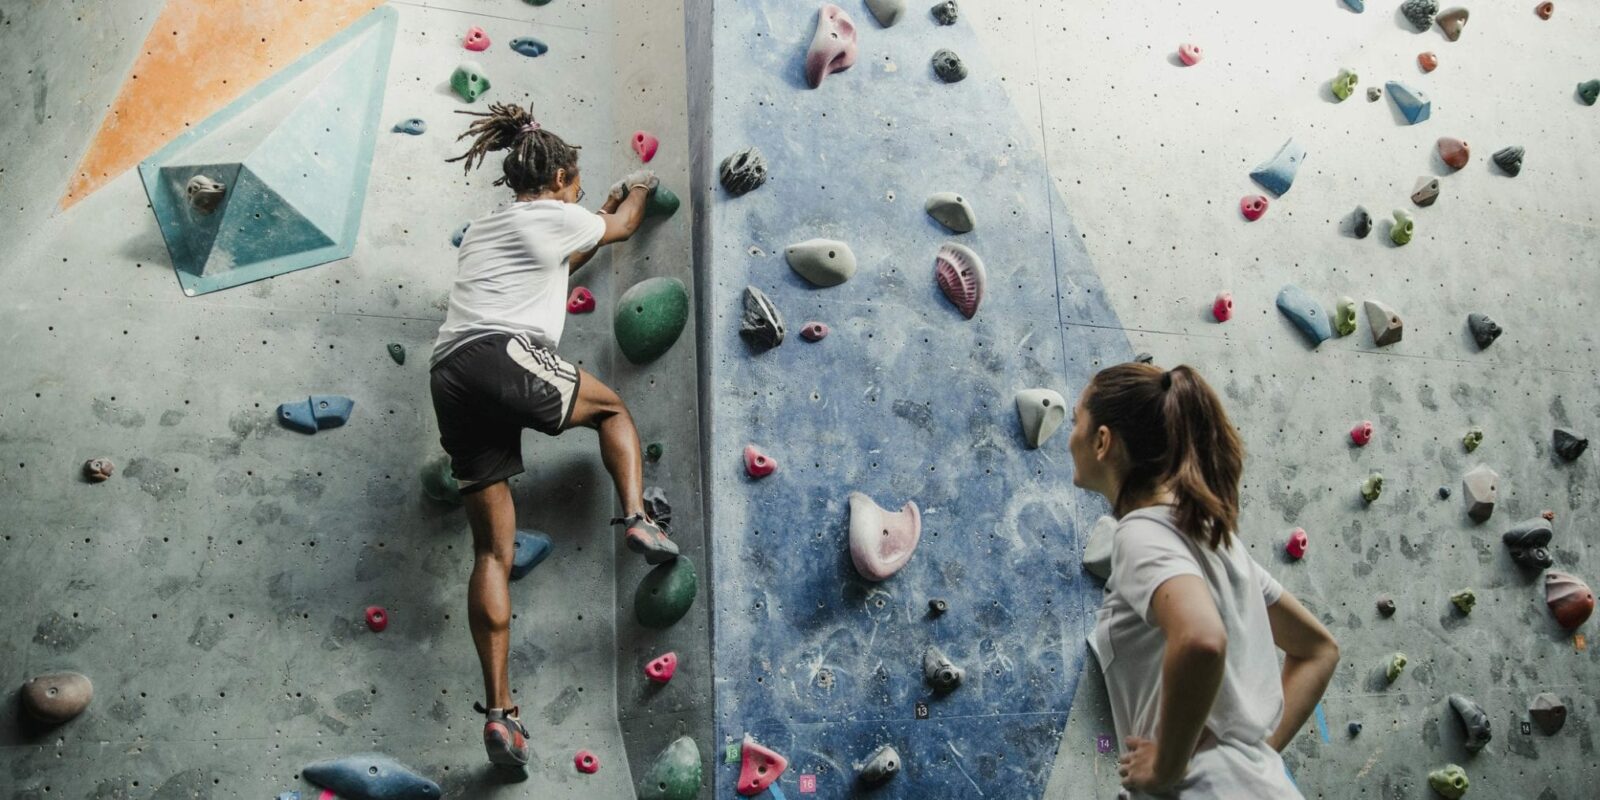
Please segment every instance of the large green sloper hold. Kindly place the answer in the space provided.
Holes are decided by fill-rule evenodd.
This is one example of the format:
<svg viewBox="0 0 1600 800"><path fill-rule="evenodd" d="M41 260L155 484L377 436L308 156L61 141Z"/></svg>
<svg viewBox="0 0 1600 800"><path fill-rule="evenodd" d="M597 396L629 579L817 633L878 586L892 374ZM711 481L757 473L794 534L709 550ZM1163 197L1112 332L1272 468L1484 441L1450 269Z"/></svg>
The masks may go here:
<svg viewBox="0 0 1600 800"><path fill-rule="evenodd" d="M645 217L669 217L678 210L681 201L676 194L664 186L659 186L650 193L646 201L645 212Z"/></svg>
<svg viewBox="0 0 1600 800"><path fill-rule="evenodd" d="M689 307L686 287L679 279L667 277L657 277L644 280L627 290L621 298L614 316L614 332L620 348L628 359L635 364L644 364L662 356L674 343L686 325Z"/></svg>
<svg viewBox="0 0 1600 800"><path fill-rule="evenodd" d="M703 777L699 749L691 737L683 736L673 742L660 752L639 783L637 794L639 800L693 800L698 796Z"/></svg>
<svg viewBox="0 0 1600 800"><path fill-rule="evenodd" d="M678 622L689 610L697 593L698 581L693 563L686 557L680 556L673 560L659 565L650 571L639 584L634 597L636 619L642 625L656 629L664 629Z"/></svg>

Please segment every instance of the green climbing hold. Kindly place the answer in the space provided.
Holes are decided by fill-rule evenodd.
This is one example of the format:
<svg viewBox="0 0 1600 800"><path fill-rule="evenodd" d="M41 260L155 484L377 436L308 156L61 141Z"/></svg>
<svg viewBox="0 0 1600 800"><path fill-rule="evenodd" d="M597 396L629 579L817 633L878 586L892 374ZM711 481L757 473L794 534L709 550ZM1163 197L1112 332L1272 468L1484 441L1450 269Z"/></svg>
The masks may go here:
<svg viewBox="0 0 1600 800"><path fill-rule="evenodd" d="M659 443L653 443L648 444L645 450L645 455L646 459L652 462L656 462L660 460L664 453L664 447Z"/></svg>
<svg viewBox="0 0 1600 800"><path fill-rule="evenodd" d="M404 346L398 343L389 343L387 347L388 352L392 359L398 364L402 365L405 363L406 353Z"/></svg>
<svg viewBox="0 0 1600 800"><path fill-rule="evenodd" d="M1332 92L1339 101L1345 100L1352 94L1359 79L1357 74L1347 68L1341 68L1331 87Z"/></svg>
<svg viewBox="0 0 1600 800"><path fill-rule="evenodd" d="M647 574L636 589L634 601L636 619L640 624L650 628L663 629L675 624L687 613L694 600L699 584L693 563L686 557L680 556L674 560L658 565Z"/></svg>
<svg viewBox="0 0 1600 800"><path fill-rule="evenodd" d="M1396 652L1391 655L1386 667L1385 673L1388 682L1393 683L1400 676L1407 665L1408 660L1405 654L1401 652Z"/></svg>
<svg viewBox="0 0 1600 800"><path fill-rule="evenodd" d="M669 217L677 211L680 206L680 200L677 195L664 186L659 186L650 193L646 201L645 212L645 217Z"/></svg>
<svg viewBox="0 0 1600 800"><path fill-rule="evenodd" d="M481 66L475 62L467 61L461 63L451 76L451 85L455 92L468 102L475 102L491 85Z"/></svg>
<svg viewBox="0 0 1600 800"><path fill-rule="evenodd" d="M420 475L424 494L434 501L449 505L459 505L463 502L459 490L459 486L453 475L449 455L440 455L424 465Z"/></svg>
<svg viewBox="0 0 1600 800"><path fill-rule="evenodd" d="M1349 336L1357 330L1357 317L1354 299L1347 296L1341 296L1336 303L1336 311L1334 323L1335 329L1340 336Z"/></svg>
<svg viewBox="0 0 1600 800"><path fill-rule="evenodd" d="M1474 592L1469 588L1455 592L1451 596L1451 601L1462 614L1470 614L1476 602L1476 597Z"/></svg>
<svg viewBox="0 0 1600 800"><path fill-rule="evenodd" d="M1361 494L1366 503L1371 503L1376 501L1381 494L1383 487L1384 480L1382 475L1377 472L1373 472L1364 480L1361 486Z"/></svg>
<svg viewBox="0 0 1600 800"><path fill-rule="evenodd" d="M1469 780L1462 767L1452 763L1440 769L1432 771L1429 775L1429 783L1432 789L1440 795L1451 800L1459 800L1469 788Z"/></svg>
<svg viewBox="0 0 1600 800"><path fill-rule="evenodd" d="M614 332L619 345L625 356L634 364L644 364L661 356L673 345L685 327L688 316L688 295L684 284L676 278L657 277L644 280L630 288L620 298L614 317Z"/></svg>
<svg viewBox="0 0 1600 800"><path fill-rule="evenodd" d="M1577 90L1581 100L1587 105L1594 106L1600 99L1600 79L1592 79L1578 84Z"/></svg>
<svg viewBox="0 0 1600 800"><path fill-rule="evenodd" d="M1390 238L1394 244L1402 246L1409 243L1412 239L1414 234L1414 221L1408 212L1401 210L1394 210L1394 217L1395 221L1391 229Z"/></svg>
<svg viewBox="0 0 1600 800"><path fill-rule="evenodd" d="M1467 431L1462 440L1465 450L1470 453L1476 450L1481 444L1484 437L1484 433L1481 428L1474 426Z"/></svg>
<svg viewBox="0 0 1600 800"><path fill-rule="evenodd" d="M698 748L692 737L684 736L674 741L660 752L639 783L637 794L639 800L693 800L698 796L702 783L702 767Z"/></svg>

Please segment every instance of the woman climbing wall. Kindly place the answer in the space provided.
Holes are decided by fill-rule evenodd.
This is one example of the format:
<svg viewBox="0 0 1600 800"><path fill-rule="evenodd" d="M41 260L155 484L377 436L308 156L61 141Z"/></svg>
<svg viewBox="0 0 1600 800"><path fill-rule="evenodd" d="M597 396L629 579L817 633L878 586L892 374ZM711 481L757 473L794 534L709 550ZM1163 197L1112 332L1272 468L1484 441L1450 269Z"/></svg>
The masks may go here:
<svg viewBox="0 0 1600 800"><path fill-rule="evenodd" d="M677 557L677 547L644 509L640 442L632 419L620 397L599 380L556 355L565 320L568 277L587 263L600 246L628 239L638 228L657 179L642 169L614 185L598 214L584 210L577 150L516 105L492 104L488 112L458 112L480 117L459 137L473 140L468 152L447 161L465 161L466 172L481 164L489 151L508 150L497 184L513 190L514 198L471 224L460 244L456 278L431 359L431 390L443 445L464 499L474 541L475 562L468 589L469 623L482 668L487 702L474 707L487 717L483 740L491 763L524 766L529 760L528 733L513 702L507 676L511 611L508 584L514 554L515 512L507 479L523 471L520 442L524 427L555 436L574 426L591 427L599 432L601 459L613 478L625 515L612 523L625 525L625 543L654 565Z"/></svg>
<svg viewBox="0 0 1600 800"><path fill-rule="evenodd" d="M1328 631L1248 554L1235 534L1243 459L1242 445L1214 391L1187 365L1164 371L1150 364L1128 363L1099 371L1084 391L1074 411L1070 447L1075 467L1074 484L1107 496L1119 521L1112 543L1111 570L1091 641L1105 675L1117 734L1125 743L1119 772L1132 797L1157 795L1187 798L1302 798L1289 778L1279 753L1311 715L1338 663L1338 646ZM1287 654L1280 673L1275 649Z"/></svg>

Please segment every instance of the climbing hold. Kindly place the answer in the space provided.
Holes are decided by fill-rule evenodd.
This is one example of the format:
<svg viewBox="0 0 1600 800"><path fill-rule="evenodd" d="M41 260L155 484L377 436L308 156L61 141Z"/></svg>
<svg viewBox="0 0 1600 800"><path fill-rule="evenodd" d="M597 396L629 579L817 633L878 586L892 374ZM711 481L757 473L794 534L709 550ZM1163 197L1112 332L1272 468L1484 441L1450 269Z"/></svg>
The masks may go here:
<svg viewBox="0 0 1600 800"><path fill-rule="evenodd" d="M110 478L114 471L114 463L107 458L94 458L86 461L83 466L82 471L85 478L92 483L100 483Z"/></svg>
<svg viewBox="0 0 1600 800"><path fill-rule="evenodd" d="M451 241L453 246L459 248L465 236L471 225L470 220L452 233Z"/></svg>
<svg viewBox="0 0 1600 800"><path fill-rule="evenodd" d="M1458 7L1445 11L1435 18L1448 40L1453 42L1458 40L1470 14L1467 9Z"/></svg>
<svg viewBox="0 0 1600 800"><path fill-rule="evenodd" d="M1474 426L1465 433L1462 440L1466 452L1474 452L1481 444L1485 435L1480 427Z"/></svg>
<svg viewBox="0 0 1600 800"><path fill-rule="evenodd" d="M365 610L364 615L367 626L374 632L381 632L386 629L389 619L386 610L380 606L368 606Z"/></svg>
<svg viewBox="0 0 1600 800"><path fill-rule="evenodd" d="M1243 216L1249 221L1257 221L1266 211L1270 202L1262 195L1245 195L1240 202L1240 209Z"/></svg>
<svg viewBox="0 0 1600 800"><path fill-rule="evenodd" d="M1440 181L1436 178L1424 176L1419 178L1410 197L1413 202L1420 207L1427 207L1434 204L1440 194Z"/></svg>
<svg viewBox="0 0 1600 800"><path fill-rule="evenodd" d="M1358 721L1353 721L1348 723L1347 728L1348 735L1352 737L1359 735L1363 728L1362 724Z"/></svg>
<svg viewBox="0 0 1600 800"><path fill-rule="evenodd" d="M1351 216L1351 230L1355 237L1359 239L1363 239L1370 234L1373 225L1371 216L1364 207L1358 206Z"/></svg>
<svg viewBox="0 0 1600 800"><path fill-rule="evenodd" d="M632 139L632 148L640 158L642 163L649 163L656 153L659 146L659 139L643 130L634 132Z"/></svg>
<svg viewBox="0 0 1600 800"><path fill-rule="evenodd" d="M1231 319L1233 307L1233 300L1231 292L1224 291L1218 293L1213 303L1212 310L1212 314L1215 320L1220 323L1225 322Z"/></svg>
<svg viewBox="0 0 1600 800"><path fill-rule="evenodd" d="M1569 630L1579 627L1588 619L1595 607L1595 598L1589 586L1580 579L1562 571L1550 570L1545 573L1547 604L1560 625Z"/></svg>
<svg viewBox="0 0 1600 800"><path fill-rule="evenodd" d="M758 148L752 147L738 151L725 158L719 166L719 180L726 191L735 196L743 195L761 186L767 180L767 165L764 157Z"/></svg>
<svg viewBox="0 0 1600 800"><path fill-rule="evenodd" d="M680 556L674 560L658 565L647 574L636 589L634 600L636 620L645 627L663 629L673 625L687 613L693 602L698 588L698 580L693 563L688 557Z"/></svg>
<svg viewBox="0 0 1600 800"><path fill-rule="evenodd" d="M423 134L426 130L426 122L420 118L409 118L396 123L392 128L392 132L403 133L415 136Z"/></svg>
<svg viewBox="0 0 1600 800"><path fill-rule="evenodd" d="M1374 428L1372 422L1368 421L1363 421L1358 423L1351 429L1350 434L1351 441L1358 446L1366 446L1370 441L1372 437Z"/></svg>
<svg viewBox="0 0 1600 800"><path fill-rule="evenodd" d="M670 524L672 516L672 509L665 496L664 490L660 487L648 487L644 490L643 495L646 511L653 520L664 525Z"/></svg>
<svg viewBox="0 0 1600 800"><path fill-rule="evenodd" d="M185 187L186 196L190 205L201 215L208 215L214 212L221 205L226 193L226 185L201 174L196 174L190 178Z"/></svg>
<svg viewBox="0 0 1600 800"><path fill-rule="evenodd" d="M1296 528L1291 534L1286 545L1286 552L1292 558L1297 560L1303 558L1309 543L1308 534L1301 528Z"/></svg>
<svg viewBox="0 0 1600 800"><path fill-rule="evenodd" d="M593 774L598 772L600 767L598 756L587 750L578 750L574 757L574 764L576 769L580 772L586 774Z"/></svg>
<svg viewBox="0 0 1600 800"><path fill-rule="evenodd" d="M1460 694L1451 694L1448 698L1449 703L1460 721L1465 735L1464 745L1469 752L1479 752L1492 738L1490 721L1484 709L1470 698Z"/></svg>
<svg viewBox="0 0 1600 800"><path fill-rule="evenodd" d="M938 693L948 693L958 688L964 679L965 670L955 665L937 646L930 646L924 655L924 680Z"/></svg>
<svg viewBox="0 0 1600 800"><path fill-rule="evenodd" d="M868 787L876 787L888 782L898 774L901 766L901 758L893 745L883 745L871 754L863 765L858 768L858 781Z"/></svg>
<svg viewBox="0 0 1600 800"><path fill-rule="evenodd" d="M385 755L370 753L316 762L305 766L301 772L302 776L312 783L335 792L341 797L357 800L436 800L441 797L441 789L437 784L417 774L401 763Z"/></svg>
<svg viewBox="0 0 1600 800"><path fill-rule="evenodd" d="M763 349L769 349L781 345L786 331L781 313L759 289L753 286L747 286L743 294L743 311L741 319L741 336L753 345Z"/></svg>
<svg viewBox="0 0 1600 800"><path fill-rule="evenodd" d="M1401 12L1419 33L1427 31L1432 24L1435 15L1438 11L1438 3L1434 0L1406 0L1401 7Z"/></svg>
<svg viewBox="0 0 1600 800"><path fill-rule="evenodd" d="M76 672L59 672L40 675L29 679L22 686L19 699L22 709L37 722L52 726L66 723L81 714L92 701L94 692L92 683L88 677Z"/></svg>
<svg viewBox="0 0 1600 800"><path fill-rule="evenodd" d="M1524 147L1512 145L1501 149L1493 154L1492 159L1497 166L1509 176L1518 176L1520 172L1525 151Z"/></svg>
<svg viewBox="0 0 1600 800"><path fill-rule="evenodd" d="M490 88L490 82L480 65L471 61L461 63L451 75L451 86L460 97L469 103L474 102L486 91Z"/></svg>
<svg viewBox="0 0 1600 800"><path fill-rule="evenodd" d="M277 796L276 800L301 800L301 794L299 791L288 791L282 792Z"/></svg>
<svg viewBox="0 0 1600 800"><path fill-rule="evenodd" d="M1557 455L1564 461L1570 462L1580 457L1587 448L1588 440L1563 429L1556 428L1553 433L1553 447Z"/></svg>
<svg viewBox="0 0 1600 800"><path fill-rule="evenodd" d="M1551 523L1542 517L1536 517L1517 524L1502 535L1502 542L1510 548L1513 561L1521 566L1537 569L1546 569L1553 565L1553 560L1547 548L1553 534Z"/></svg>
<svg viewBox="0 0 1600 800"><path fill-rule="evenodd" d="M1433 790L1442 796L1451 800L1459 800L1467 790L1469 785L1468 777L1460 766L1455 764L1449 764L1443 768L1432 771L1429 775L1429 783Z"/></svg>
<svg viewBox="0 0 1600 800"><path fill-rule="evenodd" d="M1398 209L1393 212L1394 220L1390 234L1391 241L1400 246L1407 244L1413 239L1415 223L1409 213L1403 210Z"/></svg>
<svg viewBox="0 0 1600 800"><path fill-rule="evenodd" d="M1462 169L1468 163L1470 156L1470 149L1468 143L1462 140L1450 137L1442 137L1437 140L1437 146L1439 154L1444 163L1454 170Z"/></svg>
<svg viewBox="0 0 1600 800"><path fill-rule="evenodd" d="M669 217L679 209L681 201L677 195L665 186L658 186L647 194L644 214L649 218L662 218Z"/></svg>
<svg viewBox="0 0 1600 800"><path fill-rule="evenodd" d="M520 529L515 532L513 558L509 577L514 581L525 576L546 559L552 550L553 544L548 535L538 531Z"/></svg>
<svg viewBox="0 0 1600 800"><path fill-rule="evenodd" d="M1463 492L1468 505L1468 516L1479 523L1487 520L1492 514L1497 498L1497 490L1498 474L1485 465L1479 465L1465 475L1463 479Z"/></svg>
<svg viewBox="0 0 1600 800"><path fill-rule="evenodd" d="M747 475L752 478L758 479L766 477L774 473L779 468L776 460L763 453L753 445L747 445L743 453L743 459Z"/></svg>
<svg viewBox="0 0 1600 800"><path fill-rule="evenodd" d="M837 286L847 281L855 274L857 267L856 259L848 244L839 241L824 239L811 239L787 246L785 250L785 259L792 270L814 285L821 287Z"/></svg>
<svg viewBox="0 0 1600 800"><path fill-rule="evenodd" d="M664 447L659 443L651 442L645 449L645 455L646 459L652 462L659 461L664 453Z"/></svg>
<svg viewBox="0 0 1600 800"><path fill-rule="evenodd" d="M1397 82L1392 81L1385 84L1393 102L1410 124L1416 124L1431 118L1431 102L1425 94Z"/></svg>
<svg viewBox="0 0 1600 800"><path fill-rule="evenodd" d="M405 363L406 353L404 346L398 343L389 343L387 346L387 351L391 357L397 364L402 365Z"/></svg>
<svg viewBox="0 0 1600 800"><path fill-rule="evenodd" d="M1375 86L1370 86L1367 90L1367 98L1369 102L1375 102L1382 98L1382 88Z"/></svg>
<svg viewBox="0 0 1600 800"><path fill-rule="evenodd" d="M957 243L945 243L936 256L936 281L942 292L966 318L970 319L974 316L983 297L986 284L986 270L982 261L971 249Z"/></svg>
<svg viewBox="0 0 1600 800"><path fill-rule="evenodd" d="M1592 79L1578 84L1577 91L1582 102L1587 105L1593 106L1600 98L1600 79Z"/></svg>
<svg viewBox="0 0 1600 800"><path fill-rule="evenodd" d="M1424 73L1430 73L1436 69L1438 65L1438 57L1432 52L1423 52L1418 55L1417 59L1419 66Z"/></svg>
<svg viewBox="0 0 1600 800"><path fill-rule="evenodd" d="M1396 604L1394 600L1387 595L1381 595L1376 602L1376 609L1381 616L1388 617L1392 616L1396 611Z"/></svg>
<svg viewBox="0 0 1600 800"><path fill-rule="evenodd" d="M640 780L637 787L637 800L694 800L699 794L702 781L702 766L698 748L691 736L684 736L675 740L660 752Z"/></svg>
<svg viewBox="0 0 1600 800"><path fill-rule="evenodd" d="M1359 81L1358 74L1347 68L1341 68L1338 74L1331 84L1331 90L1335 97L1341 102L1351 95Z"/></svg>
<svg viewBox="0 0 1600 800"><path fill-rule="evenodd" d="M440 455L423 466L420 472L420 478L424 494L434 501L449 505L460 505L462 501L458 483L454 477L449 455Z"/></svg>
<svg viewBox="0 0 1600 800"><path fill-rule="evenodd" d="M1480 350L1486 348L1496 340L1502 333L1502 328L1490 318L1481 313L1473 312L1468 315L1468 325L1471 333Z"/></svg>
<svg viewBox="0 0 1600 800"><path fill-rule="evenodd" d="M945 83L952 83L959 82L967 77L968 71L964 63L954 51L946 48L942 48L934 53L931 59L932 68L938 77Z"/></svg>
<svg viewBox="0 0 1600 800"><path fill-rule="evenodd" d="M645 667L644 671L646 676L650 681L660 684L668 683L674 676L678 660L677 654L673 652L668 652L650 661Z"/></svg>
<svg viewBox="0 0 1600 800"><path fill-rule="evenodd" d="M278 418L284 425L303 432L315 434L318 430L342 426L348 419L353 409L353 400L340 396L313 395L304 401L297 401L281 404L278 408Z"/></svg>
<svg viewBox="0 0 1600 800"><path fill-rule="evenodd" d="M674 277L652 277L644 280L629 288L619 299L614 316L614 334L624 355L634 364L643 364L654 360L668 351L682 332L688 319L689 305L688 293L682 281Z"/></svg>
<svg viewBox="0 0 1600 800"><path fill-rule="evenodd" d="M849 544L852 561L858 573L869 581L883 581L898 572L911 558L920 539L920 512L915 502L907 501L899 512L890 512L877 505L870 496L859 492L851 492L848 497L849 507Z"/></svg>
<svg viewBox="0 0 1600 800"><path fill-rule="evenodd" d="M1344 2L1353 12L1360 13L1364 12L1364 0L1344 0Z"/></svg>
<svg viewBox="0 0 1600 800"><path fill-rule="evenodd" d="M1335 332L1341 336L1348 336L1357 329L1355 302L1352 298L1342 295L1336 302L1336 310L1333 323Z"/></svg>
<svg viewBox="0 0 1600 800"><path fill-rule="evenodd" d="M884 29L897 23L907 8L907 0L866 0L866 4L869 10Z"/></svg>
<svg viewBox="0 0 1600 800"><path fill-rule="evenodd" d="M1533 722L1547 735L1552 735L1560 730L1564 725L1567 714L1567 710L1564 704L1558 696L1552 693L1544 692L1535 696L1529 707L1529 715Z"/></svg>
<svg viewBox="0 0 1600 800"><path fill-rule="evenodd" d="M1543 20L1549 20L1552 16L1555 8L1553 2L1547 1L1539 4L1536 8L1536 14Z"/></svg>
<svg viewBox="0 0 1600 800"><path fill-rule="evenodd" d="M935 616L939 616L948 612L949 608L949 602L940 598L929 599L929 614Z"/></svg>
<svg viewBox="0 0 1600 800"><path fill-rule="evenodd" d="M1469 588L1465 588L1454 593L1450 597L1452 604L1464 615L1471 613L1476 603L1476 597L1474 591Z"/></svg>
<svg viewBox="0 0 1600 800"><path fill-rule="evenodd" d="M1281 196L1291 188L1298 169L1306 154L1305 150L1291 138L1283 144L1274 156L1254 169L1250 174L1251 179L1276 196Z"/></svg>
<svg viewBox="0 0 1600 800"><path fill-rule="evenodd" d="M817 28L805 58L805 72L810 88L818 88L827 75L845 70L854 65L857 55L856 34L853 22L843 9L828 2L819 11Z"/></svg>
<svg viewBox="0 0 1600 800"><path fill-rule="evenodd" d="M824 323L816 321L811 321L804 324L800 331L801 338L811 342L816 342L826 337L830 331L829 327Z"/></svg>
<svg viewBox="0 0 1600 800"><path fill-rule="evenodd" d="M736 789L741 796L753 796L759 794L769 788L787 768L788 762L786 758L772 750L757 743L750 735L746 734L741 745L741 768Z"/></svg>
<svg viewBox="0 0 1600 800"><path fill-rule="evenodd" d="M1541 512L1541 518L1552 523L1555 518L1555 511L1547 509Z"/></svg>
<svg viewBox="0 0 1600 800"><path fill-rule="evenodd" d="M1440 499L1448 499L1451 495L1451 489L1447 486L1441 486L1438 490L1438 495Z"/></svg>
<svg viewBox="0 0 1600 800"><path fill-rule="evenodd" d="M1133 363L1153 363L1153 354L1146 352L1136 353L1133 359Z"/></svg>
<svg viewBox="0 0 1600 800"><path fill-rule="evenodd" d="M492 44L486 32L481 27L473 26L468 29L464 37L463 47L469 51L480 52L485 50Z"/></svg>
<svg viewBox="0 0 1600 800"><path fill-rule="evenodd" d="M1372 472L1361 484L1361 494L1365 502L1369 504L1377 500L1381 494L1383 486L1384 480L1381 474L1377 472Z"/></svg>
<svg viewBox="0 0 1600 800"><path fill-rule="evenodd" d="M1025 441L1030 449L1039 449L1059 428L1067 416L1067 404L1061 394L1048 388L1035 388L1018 391L1015 400Z"/></svg>
<svg viewBox="0 0 1600 800"><path fill-rule="evenodd" d="M1203 59L1203 52L1199 46L1191 43L1182 43L1178 49L1178 54L1181 61L1185 66L1193 66L1198 63Z"/></svg>
<svg viewBox="0 0 1600 800"><path fill-rule="evenodd" d="M946 26L953 25L958 17L958 8L956 0L945 0L931 7L930 12L938 24Z"/></svg>
<svg viewBox="0 0 1600 800"><path fill-rule="evenodd" d="M1375 344L1380 347L1390 345L1401 340L1403 333L1403 322L1397 312L1382 301L1368 299L1364 304L1364 309Z"/></svg>
<svg viewBox="0 0 1600 800"><path fill-rule="evenodd" d="M593 312L596 307L596 299L590 290L582 286L576 286L570 293L566 305L569 314L581 314Z"/></svg>
<svg viewBox="0 0 1600 800"><path fill-rule="evenodd" d="M1110 578L1112 546L1118 524L1117 518L1106 515L1098 518L1092 528L1085 544L1083 563L1085 570L1105 581Z"/></svg>
<svg viewBox="0 0 1600 800"><path fill-rule="evenodd" d="M1314 347L1332 337L1332 330L1326 315L1321 306L1303 290L1291 283L1281 289L1276 300L1277 307L1297 328Z"/></svg>
<svg viewBox="0 0 1600 800"><path fill-rule="evenodd" d="M1408 662L1406 655L1401 652L1392 653L1389 658L1386 666L1385 673L1388 682L1392 684L1402 673Z"/></svg>
<svg viewBox="0 0 1600 800"><path fill-rule="evenodd" d="M533 37L518 37L510 42L510 48L519 54L529 57L538 57L548 52L549 46L541 40Z"/></svg>
<svg viewBox="0 0 1600 800"><path fill-rule="evenodd" d="M960 195L954 192L945 191L930 195L924 204L925 211L939 223L953 232L958 233L970 232L975 226L975 214L970 204Z"/></svg>

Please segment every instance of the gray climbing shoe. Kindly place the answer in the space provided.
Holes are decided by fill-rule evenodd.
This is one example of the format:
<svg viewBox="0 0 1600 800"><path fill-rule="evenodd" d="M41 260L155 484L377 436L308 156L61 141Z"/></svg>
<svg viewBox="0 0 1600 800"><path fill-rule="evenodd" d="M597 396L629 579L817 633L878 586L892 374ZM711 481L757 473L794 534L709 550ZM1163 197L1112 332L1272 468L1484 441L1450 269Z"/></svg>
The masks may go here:
<svg viewBox="0 0 1600 800"><path fill-rule="evenodd" d="M492 764L507 766L525 766L530 759L529 733L520 720L518 706L507 709L486 709L479 703L474 703L474 710L485 715L487 719L483 734L487 757Z"/></svg>
<svg viewBox="0 0 1600 800"><path fill-rule="evenodd" d="M651 520L642 514L634 514L627 517L612 519L611 524L626 524L625 540L629 549L642 554L647 562L652 565L660 564L677 558L679 551L678 547L669 537L665 525Z"/></svg>

